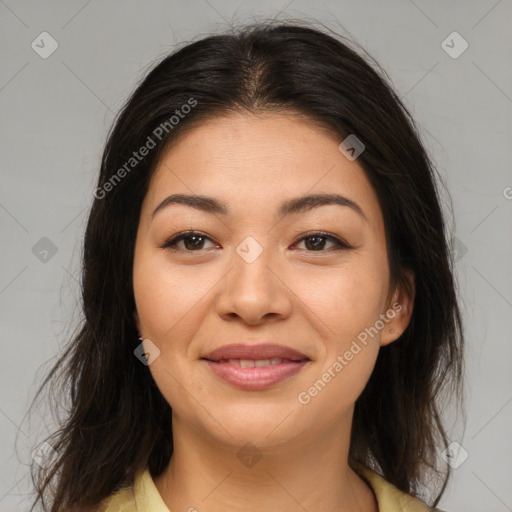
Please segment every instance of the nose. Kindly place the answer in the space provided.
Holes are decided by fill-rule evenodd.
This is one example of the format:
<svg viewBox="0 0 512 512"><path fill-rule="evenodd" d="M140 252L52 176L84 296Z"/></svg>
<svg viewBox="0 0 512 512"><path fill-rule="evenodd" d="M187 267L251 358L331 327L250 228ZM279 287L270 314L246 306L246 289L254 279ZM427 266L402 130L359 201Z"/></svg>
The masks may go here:
<svg viewBox="0 0 512 512"><path fill-rule="evenodd" d="M259 325L270 320L277 321L285 319L291 314L293 293L289 287L290 285L279 270L280 266L274 257L265 249L254 258L254 253L248 257L243 253L243 245L238 251L234 251L231 262L233 266L224 279L218 296L216 305L218 314L226 320L232 320L239 319L250 325ZM254 247L250 247L251 251L254 251Z"/></svg>

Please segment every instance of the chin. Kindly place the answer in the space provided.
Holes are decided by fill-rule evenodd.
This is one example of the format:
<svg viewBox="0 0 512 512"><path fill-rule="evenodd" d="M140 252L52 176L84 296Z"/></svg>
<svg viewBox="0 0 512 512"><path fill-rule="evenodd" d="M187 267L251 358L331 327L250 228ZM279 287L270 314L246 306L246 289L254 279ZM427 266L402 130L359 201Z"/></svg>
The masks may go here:
<svg viewBox="0 0 512 512"><path fill-rule="evenodd" d="M292 405L285 407L275 404L270 404L266 406L257 406L253 403L245 407L237 406L235 410L231 407L222 412L212 413L218 422L210 421L203 428L208 428L210 434L224 444L232 446L237 450L249 442L261 449L270 448L287 443L305 431L306 425L302 425L295 419L293 411L297 412L297 408Z"/></svg>

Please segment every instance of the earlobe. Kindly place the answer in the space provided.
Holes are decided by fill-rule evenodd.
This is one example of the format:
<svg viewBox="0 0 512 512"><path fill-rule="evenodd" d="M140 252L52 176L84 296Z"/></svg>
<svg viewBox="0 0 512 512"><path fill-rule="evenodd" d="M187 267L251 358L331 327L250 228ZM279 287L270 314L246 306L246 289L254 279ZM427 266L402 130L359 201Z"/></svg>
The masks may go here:
<svg viewBox="0 0 512 512"><path fill-rule="evenodd" d="M399 338L406 329L410 322L412 316L415 292L414 273L409 270L405 270L406 278L408 282L407 285L398 285L388 308L385 314L389 320L381 333L380 346L386 346Z"/></svg>

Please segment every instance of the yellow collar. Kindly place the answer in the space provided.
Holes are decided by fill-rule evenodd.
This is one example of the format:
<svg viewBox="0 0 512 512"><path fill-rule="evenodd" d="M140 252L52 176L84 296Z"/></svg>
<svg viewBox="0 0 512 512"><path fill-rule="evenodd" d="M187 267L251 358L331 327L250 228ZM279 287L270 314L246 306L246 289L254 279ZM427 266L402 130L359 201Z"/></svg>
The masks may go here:
<svg viewBox="0 0 512 512"><path fill-rule="evenodd" d="M122 489L107 499L103 507L99 507L101 512L170 512L163 500L147 468L142 472L138 473L132 488L126 488ZM429 512L430 510L424 502L408 494L401 491L372 470L361 467L356 470L368 483L373 490L375 494L380 512Z"/></svg>

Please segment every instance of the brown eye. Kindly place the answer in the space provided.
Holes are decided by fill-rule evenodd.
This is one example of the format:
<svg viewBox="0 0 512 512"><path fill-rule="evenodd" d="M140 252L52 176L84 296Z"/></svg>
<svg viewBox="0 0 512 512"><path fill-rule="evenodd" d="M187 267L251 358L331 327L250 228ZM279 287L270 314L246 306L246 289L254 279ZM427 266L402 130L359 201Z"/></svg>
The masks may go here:
<svg viewBox="0 0 512 512"><path fill-rule="evenodd" d="M204 249L205 241L210 240L211 242L211 239L205 235L199 232L187 232L175 236L168 240L159 247L163 248L167 248L175 250L183 250L186 252L195 252ZM183 247L178 247L179 242L183 242Z"/></svg>
<svg viewBox="0 0 512 512"><path fill-rule="evenodd" d="M306 250L308 251L325 252L326 244L330 242L334 244L334 250L339 250L352 248L348 244L336 237L322 232L315 232L302 237L299 241L300 242L304 241Z"/></svg>

